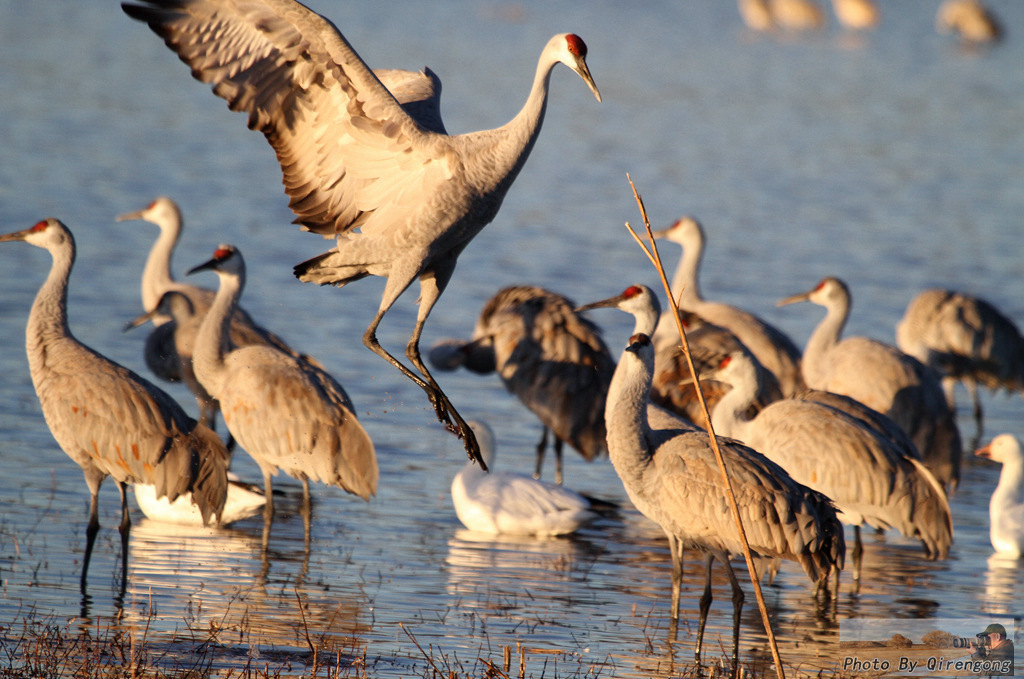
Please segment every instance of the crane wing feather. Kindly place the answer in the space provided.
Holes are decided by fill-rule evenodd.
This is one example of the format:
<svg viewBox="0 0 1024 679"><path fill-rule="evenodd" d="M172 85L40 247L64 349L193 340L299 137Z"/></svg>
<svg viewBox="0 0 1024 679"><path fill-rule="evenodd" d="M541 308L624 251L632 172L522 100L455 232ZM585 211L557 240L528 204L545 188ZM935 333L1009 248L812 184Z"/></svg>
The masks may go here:
<svg viewBox="0 0 1024 679"><path fill-rule="evenodd" d="M448 143L438 111L439 83L433 74L386 76L420 117L414 119L328 20L291 0L147 0L146 5L123 3L124 10L134 18L145 21L192 70L194 78L212 84L214 93L228 101L230 109L249 113L248 126L263 133L276 152L297 224L328 237L360 228L365 232L404 221L430 191L451 176L447 155L436 147Z"/></svg>

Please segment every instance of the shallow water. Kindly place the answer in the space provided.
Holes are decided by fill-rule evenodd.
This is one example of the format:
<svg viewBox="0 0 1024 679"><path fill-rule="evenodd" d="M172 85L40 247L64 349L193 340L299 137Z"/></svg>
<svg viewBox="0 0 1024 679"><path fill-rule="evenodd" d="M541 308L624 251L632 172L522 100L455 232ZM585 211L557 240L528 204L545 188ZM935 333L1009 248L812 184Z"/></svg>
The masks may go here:
<svg viewBox="0 0 1024 679"><path fill-rule="evenodd" d="M28 309L49 264L47 254L20 244L2 247L0 438L0 625L9 630L29 614L78 627L113 624L118 609L172 660L213 639L217 668L293 662L297 673L309 658L305 631L341 657L368 658L374 676L407 676L427 666L416 644L458 670L523 642L531 674L592 667L600 676L671 676L690 660L701 579L700 562L688 558L679 644L667 644L670 559L660 530L629 508L568 540L493 539L462 530L449 504L448 484L465 459L460 444L437 425L421 392L361 347L360 337L376 308L383 283L367 280L340 291L298 284L290 266L329 247L292 226L274 155L144 27L128 20L114 3L52 1L44 3L0 2L0 232L19 230L50 214L62 218L76 233L80 253L72 281L70 323L80 339L143 374L142 332L123 334L120 326L139 312L138 279L156 227L112 219L166 193L181 203L188 229L176 257L176 272L205 260L218 242L234 242L246 253L250 274L244 304L262 322L323 362L345 384L377 446L381 469L380 492L368 505L330 488L316 487L311 546L305 551L292 486L263 559L258 518L221 530L182 531L134 517L125 600L120 600L117 494L111 483L101 492L101 531L93 561L87 602L77 593L89 497L79 471L55 445L42 419L21 346ZM1017 283L1024 273L1019 234L1024 205L1023 4L990 0L1009 27L1009 41L989 51L967 53L932 30L935 3L882 2L884 25L861 39L830 31L805 39L771 40L746 33L731 2L588 3L586 13L538 2L504 3L461 0L437 10L427 3L317 3L374 67L432 67L443 78L445 123L452 132L496 126L514 115L527 91L537 51L550 33L571 29L586 38L602 105L566 69L557 70L542 138L497 218L464 253L455 278L431 318L423 343L469 333L483 301L505 284L540 284L584 302L609 296L633 282L656 283L654 272L621 225L641 223L625 174L635 179L656 228L684 212L701 217L710 238L702 278L705 294L753 309L803 343L821 314L816 306L774 308L774 301L835 274L847 280L856 299L848 332L889 340L906 303L924 286L943 285L983 295L1016 319L1024 319ZM839 620L855 617L961 617L1018 613L1024 585L1018 563L989 560L987 501L999 469L970 462L952 505L957 534L949 560L924 562L919 546L892 534L868 537L863 588L857 596L844 584L833 616L817 614L805 576L788 563L766 593L787 665L807 670L834 669ZM488 420L497 431L502 467L529 470L539 426L494 378L444 373L441 383L467 416ZM606 460L590 465L570 455L565 480L575 489L626 503L622 487ZM986 433L1024 433L1021 398L986 395ZM727 581L717 571L709 647L728 648L731 611ZM411 293L388 315L379 337L392 350L403 346L416 313ZM750 594L743 618L744 659L765 668L766 644ZM621 313L597 312L611 347L621 347L632 322ZM240 454L233 465L244 478L258 479L256 465ZM190 410L190 395L174 386L169 389ZM962 433L969 440L974 425L961 413Z"/></svg>

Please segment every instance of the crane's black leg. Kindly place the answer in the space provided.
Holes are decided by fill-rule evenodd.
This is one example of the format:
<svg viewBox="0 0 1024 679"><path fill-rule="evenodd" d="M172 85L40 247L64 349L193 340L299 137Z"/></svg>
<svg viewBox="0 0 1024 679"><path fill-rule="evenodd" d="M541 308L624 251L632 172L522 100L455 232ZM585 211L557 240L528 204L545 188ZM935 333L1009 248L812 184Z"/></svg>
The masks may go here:
<svg viewBox="0 0 1024 679"><path fill-rule="evenodd" d="M670 621L670 636L673 641L677 638L679 611L681 596L681 588L683 572L683 547L681 542L673 535L667 533L672 563L672 591Z"/></svg>
<svg viewBox="0 0 1024 679"><path fill-rule="evenodd" d="M309 483L307 478L302 478L303 488L302 513L304 528L304 545L306 553L308 554L310 543L311 521L311 498L309 488Z"/></svg>
<svg viewBox="0 0 1024 679"><path fill-rule="evenodd" d="M263 470L264 482L264 491L266 500L264 505L263 512L264 524L262 538L262 548L265 555L269 544L270 530L274 514L273 499L272 476L268 470Z"/></svg>
<svg viewBox="0 0 1024 679"><path fill-rule="evenodd" d="M98 518L98 488L91 493L90 506L90 515L86 534L87 540L83 563L82 572L80 580L80 591L83 595L86 594L87 584L87 576L93 550L100 526Z"/></svg>
<svg viewBox="0 0 1024 679"><path fill-rule="evenodd" d="M732 654L733 674L734 679L737 679L739 675L739 631L741 619L741 612L745 596L732 567L728 560L723 560L732 587L733 593L732 599L734 608L733 627L733 650Z"/></svg>
<svg viewBox="0 0 1024 679"><path fill-rule="evenodd" d="M554 441L553 446L555 454L556 466L555 483L558 485L562 485L563 481L563 441L553 434Z"/></svg>
<svg viewBox="0 0 1024 679"><path fill-rule="evenodd" d="M714 556L710 553L705 554L705 584L703 593L699 601L699 620L695 656L696 663L699 665L702 648L703 637L706 625L707 617L712 600L711 581L711 569Z"/></svg>
<svg viewBox="0 0 1024 679"><path fill-rule="evenodd" d="M860 526L854 526L854 534L855 540L852 552L853 568L853 589L854 593L859 592L863 550L861 535Z"/></svg>
<svg viewBox="0 0 1024 679"><path fill-rule="evenodd" d="M486 470L475 435L440 387L423 362L420 354L419 343L425 321L447 283L454 265L457 252L452 254L450 265L444 273L425 272L419 275L421 293L419 301L420 306L415 327L406 349L406 355L423 377L417 375L383 348L376 337L376 329L390 307L412 281L389 276L380 308L363 336L364 345L399 370L425 392L430 400L439 421L463 440L468 456Z"/></svg>
<svg viewBox="0 0 1024 679"><path fill-rule="evenodd" d="M542 466L547 447L549 429L546 426L542 428L542 436L536 448L536 460L535 471L533 475L534 479L540 479L542 475Z"/></svg>

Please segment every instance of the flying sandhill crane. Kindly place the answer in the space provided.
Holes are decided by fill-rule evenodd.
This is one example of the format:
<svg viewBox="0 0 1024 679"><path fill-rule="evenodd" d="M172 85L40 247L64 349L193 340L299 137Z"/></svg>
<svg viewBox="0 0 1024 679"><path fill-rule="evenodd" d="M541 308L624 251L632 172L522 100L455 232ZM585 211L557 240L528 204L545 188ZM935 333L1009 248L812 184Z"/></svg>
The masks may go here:
<svg viewBox="0 0 1024 679"><path fill-rule="evenodd" d="M891 418L913 439L926 465L944 486L953 491L958 483L962 450L954 414L943 393L938 374L916 359L887 344L865 337L841 338L842 332L850 313L851 297L846 284L834 277L826 277L812 290L781 300L779 306L806 300L825 307L827 312L808 340L802 361L804 379L810 388L846 395Z"/></svg>
<svg viewBox="0 0 1024 679"><path fill-rule="evenodd" d="M147 313L128 326L135 327L151 319L155 327L147 338L144 355L148 367L157 377L169 381L183 381L197 399L201 422L213 428L219 406L202 388L195 379L191 365L191 348L194 344L199 322L208 310L214 298L215 291L175 280L171 271L172 255L184 228L179 206L168 197L159 196L144 209L118 216L116 221L143 220L159 227L160 234L150 251L142 274L141 289L143 307ZM246 311L240 307L232 314L231 341L237 346L265 344L295 356L300 356L279 337L256 323ZM194 316L197 322L181 328L171 317L168 309L158 310L162 297L170 291L184 296L189 306L189 316Z"/></svg>
<svg viewBox="0 0 1024 679"><path fill-rule="evenodd" d="M604 412L607 390L615 365L597 326L577 313L573 302L562 295L534 286L511 286L500 290L484 304L469 343L447 342L435 346L430 353L431 364L437 369L451 369L460 364L477 373L497 372L506 388L540 419L544 428L537 450L535 477L539 479L549 431L553 434L556 463L555 483L562 484L562 446L566 442L589 462L606 454Z"/></svg>
<svg viewBox="0 0 1024 679"><path fill-rule="evenodd" d="M88 568L98 529L98 491L107 475L117 482L121 497L122 566L126 568L130 519L125 486L129 484L153 485L156 496L174 500L188 492L201 511L204 524L212 517L219 519L225 500L229 454L214 432L187 416L172 398L151 383L79 342L71 333L67 317L68 282L76 254L75 241L69 229L57 219L48 218L25 230L0 236L0 241L23 241L51 252L52 266L35 299L28 321L26 346L31 376L48 426L63 451L82 468L91 496L87 541L80 584L84 594Z"/></svg>
<svg viewBox="0 0 1024 679"><path fill-rule="evenodd" d="M454 477L451 486L452 500L459 520L470 530L496 534L548 536L564 535L572 533L592 522L599 515L592 509L590 500L574 491L515 472L494 470L493 463L496 454L493 431L484 422L471 422L489 472L482 469L471 460Z"/></svg>
<svg viewBox="0 0 1024 679"><path fill-rule="evenodd" d="M979 0L947 0L938 8L935 21L936 29L941 34L955 33L965 45L978 45L997 42L1002 38L1004 32L1001 24L992 11Z"/></svg>
<svg viewBox="0 0 1024 679"><path fill-rule="evenodd" d="M862 421L820 401L785 399L770 404L753 417L746 415L755 397L757 388L755 366L743 352L735 352L722 359L714 375L734 387L713 408L712 421L717 434L736 438L757 450L787 470L795 480L823 493L835 502L843 522L854 526L856 543L853 550L854 578L859 582L861 555L860 526L865 524L882 529L897 528L904 536L920 538L929 558L946 558L952 539L952 522L945 490L922 463L910 457Z"/></svg>
<svg viewBox="0 0 1024 679"><path fill-rule="evenodd" d="M654 346L646 334L633 335L619 362L610 387L606 415L610 459L636 509L662 527L668 537L673 563L672 618L677 619L683 548L696 548L706 554L705 588L701 598L696 653L699 662L705 620L711 600L710 569L714 557L724 564L733 589L734 621L733 665L738 655L739 614L744 596L728 559L742 550L724 486L707 433L693 430L684 420L675 417L675 423L653 423L648 420L648 397L654 369ZM761 564L782 558L798 562L811 579L820 583L835 569L842 569L845 550L842 526L830 501L822 494L794 481L784 469L754 450L735 441L719 439L751 551Z"/></svg>
<svg viewBox="0 0 1024 679"><path fill-rule="evenodd" d="M856 31L871 29L877 27L880 21L880 13L874 0L832 0L833 10L838 20L845 28Z"/></svg>
<svg viewBox="0 0 1024 679"><path fill-rule="evenodd" d="M546 108L550 77L555 64L563 63L582 77L598 100L602 99L586 64L587 46L575 33L554 35L542 50L527 103L509 123L497 129L452 136L445 134L439 111L440 82L432 73L410 74L420 98L403 106L331 23L293 0L256 0L243 4L212 0L147 0L144 4L122 3L125 13L148 24L191 67L194 77L208 84L236 110L248 113L250 128L263 132L277 154L296 221L306 230L337 239L336 248L294 267L301 281L342 286L370 275L388 277L378 310L362 338L365 345L426 391L439 419L463 438L470 458L480 458L474 436L420 358L419 342L425 321L453 275L457 257L475 235L495 217L506 194L537 140ZM377 326L397 299L417 278L420 284L419 311L405 354L421 375L417 375L383 348L376 337Z"/></svg>
<svg viewBox="0 0 1024 679"><path fill-rule="evenodd" d="M1024 457L1018 440L1013 434L1001 434L993 439L988 445L976 451L977 456L987 458L1003 464L999 482L990 500L990 540L996 552L1011 558L1020 559L1024 553Z"/></svg>
<svg viewBox="0 0 1024 679"><path fill-rule="evenodd" d="M901 350L933 368L942 376L942 382L950 407L955 405L954 394L956 381L963 382L972 400L978 438L981 434L983 413L977 387L979 383L993 390L1004 388L1011 391L1024 391L1024 338L1014 323L987 301L961 292L939 289L926 289L911 301L896 328L896 341Z"/></svg>
<svg viewBox="0 0 1024 679"><path fill-rule="evenodd" d="M682 254L670 287L680 309L698 314L705 321L729 330L738 338L766 369L776 376L783 395L790 396L805 387L800 367L801 351L786 334L751 313L727 304L705 300L701 293L698 278L706 240L704 229L696 219L685 215L667 229L654 233L655 237L667 239L682 246ZM676 332L674 321L669 317L661 321L655 339L659 350Z"/></svg>
<svg viewBox="0 0 1024 679"><path fill-rule="evenodd" d="M211 260L189 271L214 270L221 281L214 302L200 326L193 355L194 370L203 387L220 402L224 419L231 434L260 467L264 478L264 547L273 515L272 477L280 470L302 482L304 519L308 538L310 511L309 479L333 485L367 500L377 491L378 469L374 445L354 414L354 407L342 386L321 368L266 346L255 346L224 348L231 317L245 286L245 264L240 252L231 245L220 245Z"/></svg>
<svg viewBox="0 0 1024 679"><path fill-rule="evenodd" d="M677 338L673 343L667 336L660 346L656 346L655 371L650 399L655 403L703 428L705 424L693 384L692 375ZM704 369L718 364L715 357L740 348L747 350L731 332L708 323L692 312L681 311L680 315L698 374ZM657 296L646 285L634 284L616 296L580 307L578 311L610 307L619 309L635 315L634 334L650 334L659 323L661 328L667 329ZM772 373L759 366L760 385L759 404L765 404L782 397L777 381ZM709 409L730 388L722 383L701 379L701 390ZM678 332L673 325L672 332Z"/></svg>

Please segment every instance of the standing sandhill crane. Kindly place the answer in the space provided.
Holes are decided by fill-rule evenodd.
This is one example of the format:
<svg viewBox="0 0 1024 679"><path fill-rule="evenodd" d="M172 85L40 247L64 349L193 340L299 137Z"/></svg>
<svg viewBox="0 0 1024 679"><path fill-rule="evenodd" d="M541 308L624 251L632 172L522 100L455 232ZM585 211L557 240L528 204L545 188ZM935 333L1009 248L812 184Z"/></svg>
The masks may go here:
<svg viewBox="0 0 1024 679"><path fill-rule="evenodd" d="M999 554L1018 559L1024 556L1024 457L1018 440L1013 434L1001 434L993 439L988 445L976 451L977 456L990 459L1003 465L998 485L990 499L990 539L994 549Z"/></svg>
<svg viewBox="0 0 1024 679"><path fill-rule="evenodd" d="M935 22L936 30L942 34L955 33L965 45L978 45L997 42L1002 38L1004 32L1001 24L992 11L979 0L946 0L937 10Z"/></svg>
<svg viewBox="0 0 1024 679"><path fill-rule="evenodd" d="M460 363L476 373L498 372L506 388L540 419L544 428L537 450L535 478L540 478L549 429L554 437L553 445L556 461L555 483L562 484L562 446L566 442L589 462L607 453L604 423L604 410L608 387L615 365L597 326L577 313L573 302L562 295L534 286L511 286L501 290L488 300L481 311L470 342L464 344L444 343L431 350L430 359L435 368L454 368Z"/></svg>
<svg viewBox="0 0 1024 679"><path fill-rule="evenodd" d="M938 289L929 289L922 292L911 301L896 328L896 341L900 349L936 370L942 377L942 383L950 406L955 407L954 392L956 381L963 382L972 400L977 437L981 437L983 413L978 391L978 383L994 390L1002 388L1012 391L1024 391L1024 338L1014 323L987 301L960 292Z"/></svg>
<svg viewBox="0 0 1024 679"><path fill-rule="evenodd" d="M710 569L713 558L718 558L726 568L733 589L734 621L733 666L738 657L738 626L743 593L729 562L730 555L743 551L707 433L693 430L680 418L658 424L649 421L647 405L654 365L654 346L645 334L632 335L614 374L605 411L610 459L632 502L640 512L660 525L668 537L673 563L672 619L677 619L684 547L696 548L706 553L706 585L701 599L696 654L699 662L704 626L711 600ZM754 450L723 438L719 442L728 469L750 548L762 563L783 558L798 562L812 580L822 583L832 570L842 568L845 549L842 527L831 503L825 496L794 481L784 469Z"/></svg>
<svg viewBox="0 0 1024 679"><path fill-rule="evenodd" d="M188 417L173 399L148 381L79 342L71 333L67 318L68 283L76 254L75 241L69 229L57 219L48 218L25 230L0 236L0 241L23 241L51 252L53 262L48 276L36 296L27 325L27 352L31 376L48 426L63 451L82 468L91 496L87 540L80 585L84 595L88 568L98 529L98 491L107 475L117 482L121 497L122 567L126 570L130 521L126 492L126 484L146 484L154 486L156 496L174 500L188 492L201 511L204 524L212 517L219 519L225 500L229 454L214 432Z"/></svg>
<svg viewBox="0 0 1024 679"><path fill-rule="evenodd" d="M646 285L634 284L616 296L580 307L578 311L610 307L633 313L636 323L632 334L648 334L653 332L656 326L667 332L660 347L656 344L655 372L651 395L652 402L704 428L704 417L699 407L691 373L678 341L671 341L667 333L668 328L657 297ZM679 311L698 373L710 364L702 359L741 348L747 350L731 332L708 323L692 312ZM759 366L759 373L762 386L758 402L762 405L782 397L777 381L772 373ZM709 408L730 388L720 382L701 380L701 391Z"/></svg>
<svg viewBox="0 0 1024 679"><path fill-rule="evenodd" d="M873 29L880 23L880 13L874 0L832 0L833 10L838 20L845 28L856 31Z"/></svg>
<svg viewBox="0 0 1024 679"><path fill-rule="evenodd" d="M810 388L846 395L891 418L914 440L924 462L942 484L950 490L954 490L960 477L961 442L954 415L943 393L938 374L913 357L877 340L861 337L840 338L850 313L851 297L846 284L834 277L826 277L811 291L791 296L779 302L779 306L805 301L824 306L828 312L809 338L802 361L804 379Z"/></svg>
<svg viewBox="0 0 1024 679"><path fill-rule="evenodd" d="M682 254L670 287L680 309L696 313L708 322L722 327L734 333L763 366L776 376L783 395L789 396L804 388L800 365L801 357L800 350L786 334L754 315L731 305L704 300L697 280L706 240L703 228L696 219L685 215L667 229L654 233L655 237L668 239L682 246ZM665 338L675 335L675 325L670 316L662 321L655 336L657 347L662 348Z"/></svg>
<svg viewBox="0 0 1024 679"><path fill-rule="evenodd" d="M484 422L470 422L481 448L482 455L489 471L485 471L470 460L454 477L451 486L452 500L459 520L470 530L496 534L554 536L572 533L596 519L598 514L592 510L590 500L574 491L515 472L494 470L493 463L496 454L493 431Z"/></svg>
<svg viewBox="0 0 1024 679"><path fill-rule="evenodd" d="M586 64L587 46L575 33L552 36L541 53L527 103L509 123L497 129L452 136L445 134L439 111L440 81L431 73L409 74L422 98L404 108L331 23L293 0L256 0L242 4L228 0L147 0L145 4L121 3L125 13L148 24L191 68L196 79L213 84L213 92L227 100L232 109L249 113L249 127L264 133L279 158L296 220L306 230L337 239L336 248L294 267L301 281L342 286L370 275L388 277L379 309L362 337L366 346L424 389L440 420L463 438L470 458L480 459L474 436L420 358L419 342L425 321L450 280L459 253L495 215L538 138L546 107L550 76L555 65L561 62L580 75L600 102L600 94ZM419 376L384 349L376 337L377 326L402 293L418 278L420 284L419 311L405 354Z"/></svg>
<svg viewBox="0 0 1024 679"><path fill-rule="evenodd" d="M231 434L260 467L263 474L266 503L264 507L264 548L268 539L273 512L272 479L279 469L303 483L303 514L308 539L310 516L309 479L333 485L367 500L377 491L378 469L374 445L354 414L354 407L342 386L321 368L266 346L224 348L231 317L245 286L245 264L240 252L230 245L220 245L211 260L192 269L189 274L204 270L215 270L221 283L214 301L200 327L193 356L194 371L202 384L221 404L224 420Z"/></svg>
<svg viewBox="0 0 1024 679"><path fill-rule="evenodd" d="M172 256L183 229L183 222L180 210L176 203L167 197L159 196L144 209L118 216L116 221L142 220L159 226L160 234L150 251L142 274L141 291L143 306L147 314L140 317L128 326L135 327L151 319L155 327L147 339L144 355L148 367L160 378L169 381L183 381L197 399L201 422L213 428L219 406L202 388L195 379L191 364L191 348L194 344L199 322L209 309L215 294L213 290L175 280L171 272ZM236 346L263 344L275 347L296 357L301 356L275 334L257 324L245 310L240 307L232 314L231 339ZM184 327L178 325L171 316L169 309L158 309L162 298L169 291L183 296L188 303L190 317L194 317L196 322ZM179 299L175 303L184 311L183 301Z"/></svg>
<svg viewBox="0 0 1024 679"><path fill-rule="evenodd" d="M794 32L819 30L824 26L825 17L820 7L812 0L738 0L739 11L742 19L750 29L760 31L771 31L777 29Z"/></svg>
<svg viewBox="0 0 1024 679"><path fill-rule="evenodd" d="M743 352L735 352L722 359L714 375L734 387L713 408L712 420L716 433L741 440L787 470L795 480L823 493L836 503L842 522L855 526L854 579L859 582L862 547L859 527L864 524L883 529L897 528L904 536L919 537L929 558L946 558L952 539L952 521L945 491L924 465L902 451L860 420L822 402L800 399L784 399L770 404L752 418L747 413L756 395L757 388L755 366Z"/></svg>

